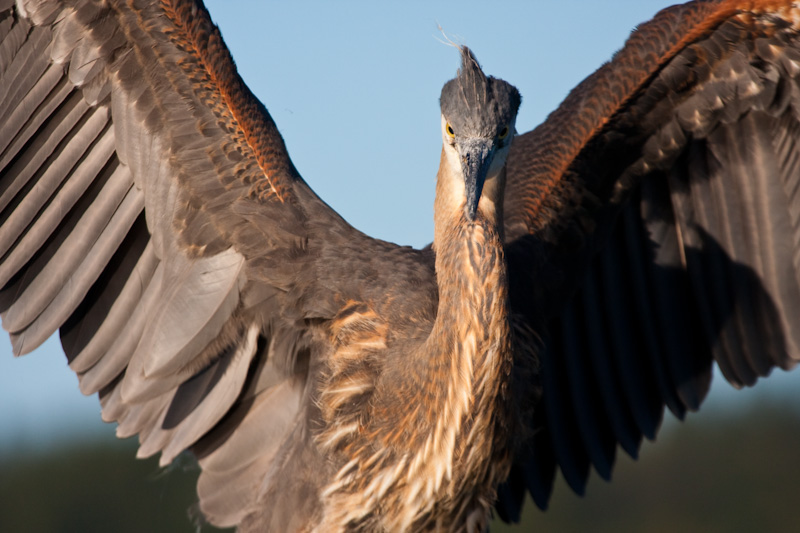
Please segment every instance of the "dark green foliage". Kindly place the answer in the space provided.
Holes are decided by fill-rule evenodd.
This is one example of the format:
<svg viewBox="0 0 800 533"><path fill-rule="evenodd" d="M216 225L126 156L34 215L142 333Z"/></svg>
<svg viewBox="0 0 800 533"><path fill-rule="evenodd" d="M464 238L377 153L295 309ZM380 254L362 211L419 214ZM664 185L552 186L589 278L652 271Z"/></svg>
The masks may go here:
<svg viewBox="0 0 800 533"><path fill-rule="evenodd" d="M521 524L513 527L495 522L492 533L535 531L652 532L693 531L714 532L751 531L770 532L787 531L796 525L796 498L800 469L800 416L796 409L773 403L756 405L738 414L713 409L690 417L682 425L671 420L655 444L644 444L639 462L620 455L612 484L606 484L593 475L584 499L574 496L561 480L557 484L550 510L542 514L528 501ZM158 469L157 460L134 460L135 442L103 441L82 444L74 443L58 451L39 452L23 457L0 452L0 531L16 531L30 533L91 532L193 532L198 530L190 513L196 502L195 483L199 470L189 461L167 470ZM200 531L219 531L205 524Z"/></svg>
<svg viewBox="0 0 800 533"><path fill-rule="evenodd" d="M638 462L619 452L612 483L605 483L593 474L585 498L576 497L559 478L549 511L542 513L527 501L521 524L514 527L494 521L491 532L496 533L531 531L646 532L778 532L795 530L797 526L797 489L800 482L800 417L796 408L772 404L757 404L738 414L716 411L690 415L685 423L679 424L672 417L655 444L645 443Z"/></svg>
<svg viewBox="0 0 800 533"><path fill-rule="evenodd" d="M196 504L195 485L199 470L196 464L188 460L168 469L160 469L155 458L143 461L135 459L135 441L113 442L103 440L80 444L73 443L63 449L36 453L29 456L11 456L8 452L0 454L0 531L35 533L77 532L86 533L115 533L220 531L206 525L198 530L193 510Z"/></svg>

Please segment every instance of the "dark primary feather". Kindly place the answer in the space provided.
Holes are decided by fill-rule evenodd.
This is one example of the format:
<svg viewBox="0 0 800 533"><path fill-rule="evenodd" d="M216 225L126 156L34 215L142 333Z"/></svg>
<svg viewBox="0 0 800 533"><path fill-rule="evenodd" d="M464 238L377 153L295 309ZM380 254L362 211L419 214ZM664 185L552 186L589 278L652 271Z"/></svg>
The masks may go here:
<svg viewBox="0 0 800 533"><path fill-rule="evenodd" d="M437 313L438 293L433 250L416 251L359 234L315 196L294 169L273 120L240 79L219 34L201 4L189 0L142 3L51 0L0 1L0 312L17 354L31 351L59 328L65 353L85 395L98 392L104 420L118 422L118 436L140 435L140 457L160 453L163 465L188 448L203 468L198 484L201 510L214 525L281 531L304 527L316 516L320 492L335 468L314 443L324 417L316 389L339 368L345 378L372 378L407 366L402 349L364 361L330 361L334 347L354 338L369 341L379 328L367 320L348 326L348 318L375 314L393 346L418 346L427 336ZM643 437L654 438L666 405L678 418L699 407L708 389L714 360L734 386L750 385L774 367L790 368L798 357L800 205L797 198L800 49L794 19L785 2L701 1L668 9L637 31L613 60L583 82L540 127L514 140L507 170L505 224L515 356L513 382L518 409L528 429L512 442L516 464L498 492L497 509L505 519L517 518L526 491L545 508L558 468L575 491L582 494L591 468L609 479L618 445L635 457ZM478 101L487 95L450 85L453 97ZM490 77L492 89L512 94L509 84Z"/></svg>
<svg viewBox="0 0 800 533"><path fill-rule="evenodd" d="M583 492L591 463L600 475L608 480L616 442L635 458L642 437L654 438L666 405L678 418L699 407L710 386L712 360L717 362L724 376L735 386L752 385L776 366L789 369L798 358L798 283L796 202L798 109L797 104L800 43L791 15L758 13L757 7L710 1L668 8L637 30L613 60L584 81L539 128L516 139L509 163L506 196L506 229L515 308L550 326L542 354L544 375L541 430L517 459L537 504L546 508L556 464L574 491ZM508 491L498 509L512 519L520 509ZM554 456L534 458L540 448L553 446ZM538 296L536 309L525 302L531 294ZM538 251L538 260L532 261L530 248ZM537 462L552 461L544 470Z"/></svg>

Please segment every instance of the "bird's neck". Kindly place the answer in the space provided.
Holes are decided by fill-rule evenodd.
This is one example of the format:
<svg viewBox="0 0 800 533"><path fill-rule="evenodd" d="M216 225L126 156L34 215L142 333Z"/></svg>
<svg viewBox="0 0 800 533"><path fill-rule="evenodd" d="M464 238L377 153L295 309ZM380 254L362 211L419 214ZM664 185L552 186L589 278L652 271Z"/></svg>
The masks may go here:
<svg viewBox="0 0 800 533"><path fill-rule="evenodd" d="M451 489L477 492L500 481L492 478L503 473L486 471L486 464L498 466L496 454L505 452L496 449L498 425L503 425L508 402L506 396L512 363L507 278L499 210L482 203L475 221L469 221L465 215L463 195L458 198L458 189L447 185L450 177L441 175L448 169L443 156L437 187L435 214L435 229L436 271L439 294L438 314L424 351L427 360L419 365L428 390L435 390L430 408L437 411L430 434L444 455L431 461L450 472ZM482 494L491 502L494 495Z"/></svg>
<svg viewBox="0 0 800 533"><path fill-rule="evenodd" d="M496 223L481 214L473 221L468 221L462 209L437 221L436 260L435 264L439 296L437 316L430 336L428 353L433 354L434 368L449 368L450 373L446 378L445 389L462 399L463 404L452 408L463 416L466 412L471 419L477 411L497 408L492 402L496 401L510 370L510 336L507 270L502 242L502 234Z"/></svg>
<svg viewBox="0 0 800 533"><path fill-rule="evenodd" d="M436 252L436 272L439 291L439 303L437 317L433 330L432 337L438 334L464 334L465 328L481 330L481 335L487 339L494 339L508 323L508 299L507 272L503 244L502 199L502 185L504 176L487 180L475 220L469 221L464 210L465 200L462 179L443 151L438 177L434 212L435 216L434 248Z"/></svg>
<svg viewBox="0 0 800 533"><path fill-rule="evenodd" d="M435 353L436 365L444 364L450 367L452 374L446 389L460 391L468 404L461 407L465 410L474 410L486 395L494 396L503 379L501 375L510 360L510 336L507 271L502 240L502 226L500 202L493 202L490 196L482 197L475 220L469 221L465 213L463 192L452 186L453 180L444 175L453 165L447 165L444 154L438 177L435 211L435 232L436 270L439 298L437 317L430 336L428 353Z"/></svg>

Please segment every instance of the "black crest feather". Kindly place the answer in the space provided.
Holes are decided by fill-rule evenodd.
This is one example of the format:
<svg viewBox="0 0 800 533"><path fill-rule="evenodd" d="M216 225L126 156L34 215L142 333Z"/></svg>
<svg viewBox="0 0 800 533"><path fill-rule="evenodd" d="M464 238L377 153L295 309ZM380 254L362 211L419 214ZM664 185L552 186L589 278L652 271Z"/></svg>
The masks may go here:
<svg viewBox="0 0 800 533"><path fill-rule="evenodd" d="M461 66L455 78L446 83L441 94L440 103L442 112L457 134L465 137L486 136L493 136L510 122L517 113L521 100L519 92L514 86L500 79L485 75L479 63L470 49L465 46L459 46L461 57Z"/></svg>

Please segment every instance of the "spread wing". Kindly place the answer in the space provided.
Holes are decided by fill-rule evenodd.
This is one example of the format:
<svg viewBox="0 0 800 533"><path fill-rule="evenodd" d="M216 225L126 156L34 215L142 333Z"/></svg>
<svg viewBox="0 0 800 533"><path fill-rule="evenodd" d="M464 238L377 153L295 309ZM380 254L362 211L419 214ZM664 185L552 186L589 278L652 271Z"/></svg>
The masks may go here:
<svg viewBox="0 0 800 533"><path fill-rule="evenodd" d="M59 328L63 347L84 394L99 393L104 421L118 421L118 436L140 435L140 457L161 452L162 465L190 447L203 468L198 487L203 513L218 526L236 525L269 486L269 476L291 439L305 438L303 413L324 346L315 345L308 325L332 317L346 302L371 296L329 282L370 276L369 292L389 294L372 262L392 253L392 264L413 271L421 281L409 289L417 300L431 297L429 280L435 280L429 254L373 240L355 231L317 197L298 175L269 114L244 85L215 26L200 2L175 0L162 2L18 1L0 0L0 313L16 354L29 353Z"/></svg>
<svg viewBox="0 0 800 533"><path fill-rule="evenodd" d="M618 445L635 457L643 436L654 439L665 405L678 417L698 408L709 388L712 360L735 387L750 385L776 367L790 368L800 356L800 200L798 196L800 124L800 37L797 23L800 11L789 2L706 1L668 8L638 29L613 59L579 85L540 127L515 139L509 160L506 196L506 235L513 309L522 325L519 337L528 343L540 343L542 400L535 412L536 435L519 451L512 475L500 491L498 510L505 519L516 519L526 490L542 508L547 505L557 467L575 492L582 493L591 467L608 480ZM540 341L525 331L549 331Z"/></svg>

